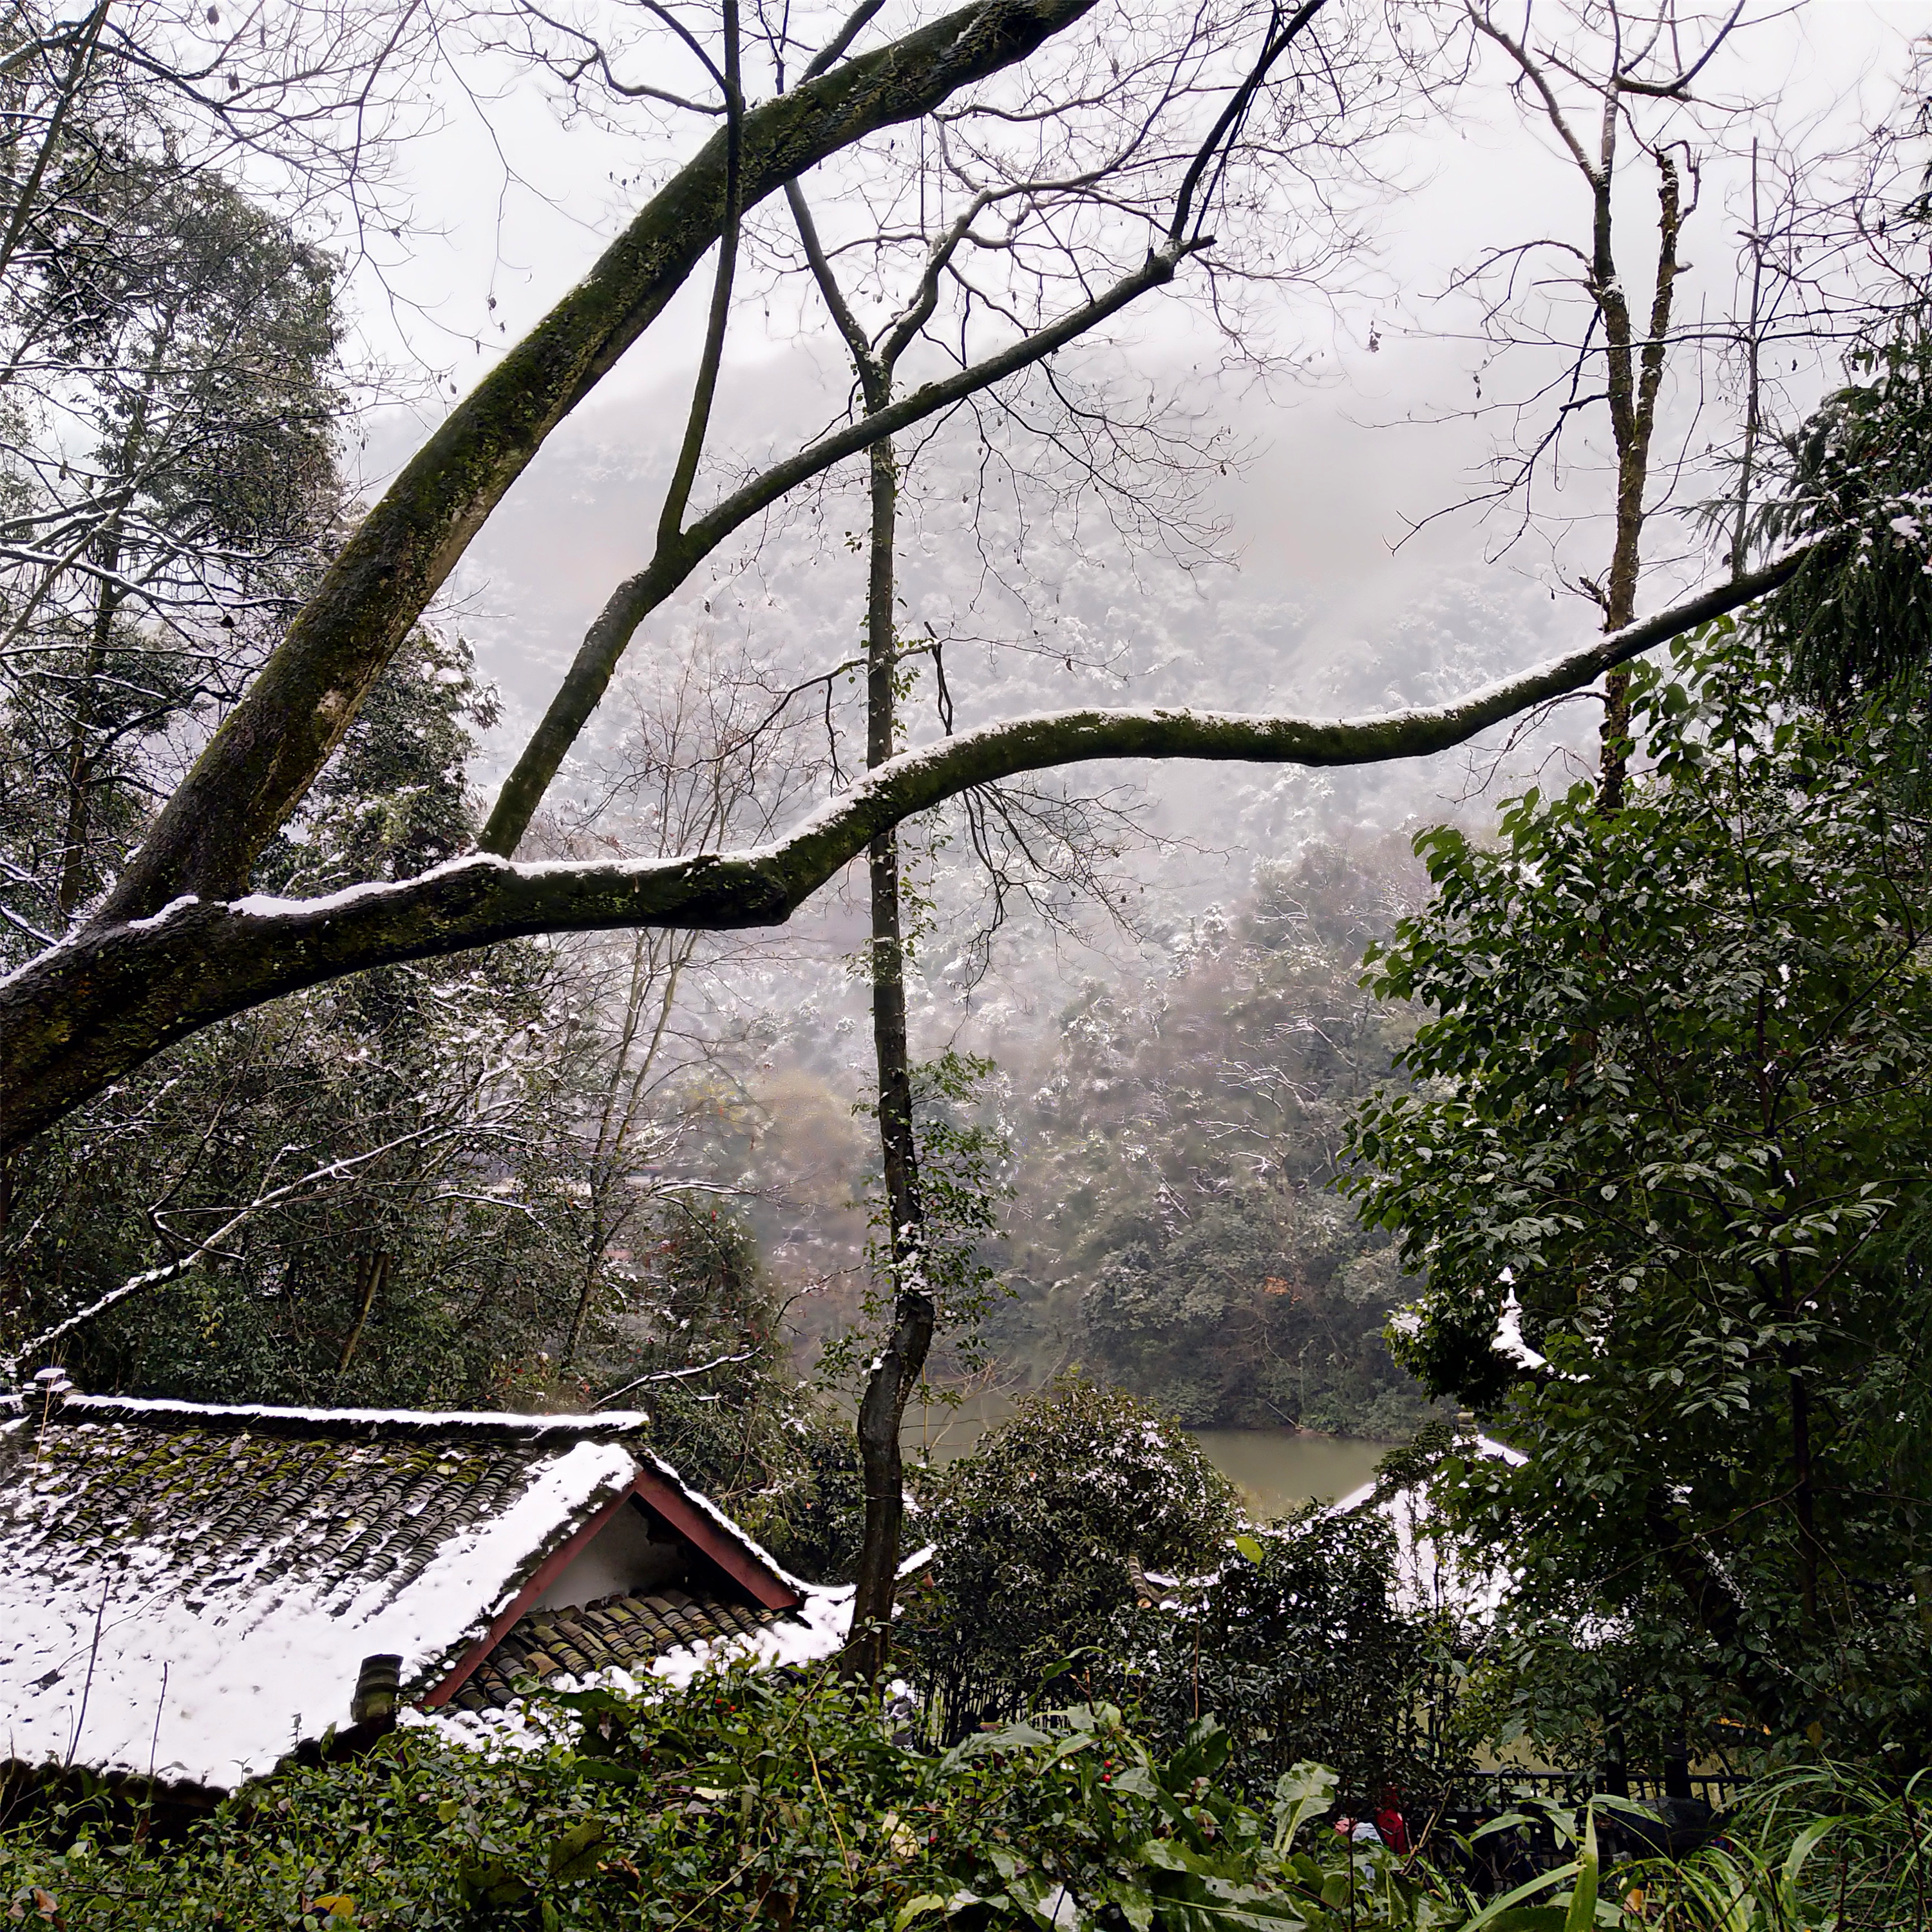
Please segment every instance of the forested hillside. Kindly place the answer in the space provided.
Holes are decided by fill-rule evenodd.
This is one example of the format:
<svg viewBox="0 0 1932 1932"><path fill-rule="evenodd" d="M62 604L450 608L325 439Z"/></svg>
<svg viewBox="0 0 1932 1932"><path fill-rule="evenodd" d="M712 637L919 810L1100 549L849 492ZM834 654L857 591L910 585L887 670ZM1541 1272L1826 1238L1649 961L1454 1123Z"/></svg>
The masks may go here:
<svg viewBox="0 0 1932 1932"><path fill-rule="evenodd" d="M1378 999L1360 984L1364 951L1422 902L1427 880L1404 835L1370 833L1316 841L1259 872L1253 891L1233 910L1180 922L1143 968L1090 982L1061 1008L1026 1017L1003 1004L994 1022L967 1024L960 1036L995 1058L970 1117L998 1135L1003 1148L1000 1234L984 1250L1000 1288L977 1332L980 1384L1024 1389L1074 1364L1147 1398L1195 1426L1280 1427L1400 1438L1428 1412L1417 1384L1390 1358L1382 1333L1390 1311L1414 1294L1385 1237L1366 1233L1331 1181L1350 1108L1384 1078L1413 1022L1408 1007ZM815 1004L818 1037L781 1043L766 1072L751 1072L708 1156L750 1183L749 1214L788 1306L788 1325L802 1370L859 1316L868 1176L877 1169L838 1052L836 988ZM943 1384L968 1372L943 1342L933 1373Z"/></svg>
<svg viewBox="0 0 1932 1932"><path fill-rule="evenodd" d="M1404 1010L1378 1000L1358 983L1363 950L1417 903L1419 872L1404 841L1387 838L1312 844L1293 860L1262 869L1252 898L1232 915L1200 922L1179 953L1172 977L1129 998L1122 987L1094 987L1061 1021L1058 1048L1014 1101L1021 1178L1013 1216L1012 1306L1002 1312L1000 1330L1085 1364L1197 1426L1277 1426L1391 1437L1407 1432L1424 1412L1418 1389L1390 1358L1380 1331L1406 1290L1386 1238L1366 1234L1330 1184L1348 1108L1388 1072L1409 1023Z"/></svg>

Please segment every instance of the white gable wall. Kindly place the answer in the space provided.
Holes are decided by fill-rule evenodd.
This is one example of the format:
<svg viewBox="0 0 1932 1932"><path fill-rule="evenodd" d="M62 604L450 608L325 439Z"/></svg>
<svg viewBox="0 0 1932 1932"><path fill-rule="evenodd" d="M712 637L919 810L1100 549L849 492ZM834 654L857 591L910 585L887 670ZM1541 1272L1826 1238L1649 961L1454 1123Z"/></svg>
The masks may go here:
<svg viewBox="0 0 1932 1932"><path fill-rule="evenodd" d="M550 1609L584 1605L616 1593L646 1594L679 1578L688 1568L688 1552L665 1526L656 1522L628 1499L538 1599L536 1608Z"/></svg>

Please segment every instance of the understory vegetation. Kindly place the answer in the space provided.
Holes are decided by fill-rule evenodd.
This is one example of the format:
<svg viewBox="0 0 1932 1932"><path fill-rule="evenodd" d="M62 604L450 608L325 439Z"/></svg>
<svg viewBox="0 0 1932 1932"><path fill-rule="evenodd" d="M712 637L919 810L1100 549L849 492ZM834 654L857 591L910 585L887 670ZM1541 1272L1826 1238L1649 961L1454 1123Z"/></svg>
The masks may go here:
<svg viewBox="0 0 1932 1932"><path fill-rule="evenodd" d="M764 1923L815 1928L1030 1927L1168 1932L1383 1928L1406 1932L1581 1932L1598 1925L1775 1932L1828 1924L1840 1932L1923 1923L1932 1823L1919 1796L1826 1766L1761 1787L1731 1819L1724 1844L1676 1860L1606 1856L1615 1833L1631 1839L1651 1816L1639 1807L1526 1804L1468 1838L1440 1810L1418 1817L1412 1850L1355 1843L1335 1829L1336 1776L1309 1762L1255 1784L1233 1771L1229 1736L1210 1715L1191 1724L1178 1746L1154 1743L1132 1717L1109 1703L1048 1706L941 1753L903 1741L892 1714L830 1676L758 1675L740 1670L700 1675L683 1691L536 1694L537 1739L493 1758L407 1729L352 1762L278 1774L171 1835L102 1800L75 1798L0 1828L0 1892L16 1924L134 1928L164 1924L265 1928L674 1927ZM1510 1888L1485 1899L1472 1881L1501 1870Z"/></svg>

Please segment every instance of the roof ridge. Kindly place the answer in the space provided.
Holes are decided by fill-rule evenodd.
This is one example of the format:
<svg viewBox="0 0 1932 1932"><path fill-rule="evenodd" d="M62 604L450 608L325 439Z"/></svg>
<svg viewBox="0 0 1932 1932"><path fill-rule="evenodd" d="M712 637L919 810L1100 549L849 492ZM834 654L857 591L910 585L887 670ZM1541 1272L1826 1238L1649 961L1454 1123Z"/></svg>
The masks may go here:
<svg viewBox="0 0 1932 1932"><path fill-rule="evenodd" d="M533 1440L547 1436L569 1441L612 1441L648 1432L650 1418L645 1412L624 1411L589 1414L525 1414L515 1412L317 1408L251 1404L205 1404L172 1400L75 1393L62 1393L52 1397L56 1420L119 1422L160 1430L170 1426L280 1435L370 1437L458 1435L482 1440ZM0 1394L0 1414L39 1419L44 1400L37 1392Z"/></svg>

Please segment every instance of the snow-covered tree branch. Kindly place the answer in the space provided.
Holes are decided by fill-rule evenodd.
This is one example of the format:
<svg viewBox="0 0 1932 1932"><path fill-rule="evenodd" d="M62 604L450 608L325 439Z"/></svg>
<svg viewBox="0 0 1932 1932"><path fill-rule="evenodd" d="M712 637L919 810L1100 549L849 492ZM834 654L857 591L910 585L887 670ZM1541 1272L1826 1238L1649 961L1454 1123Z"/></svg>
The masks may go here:
<svg viewBox="0 0 1932 1932"><path fill-rule="evenodd" d="M1804 553L1796 552L1576 650L1448 704L1352 719L1257 716L1174 708L1071 710L1006 720L902 754L875 770L784 836L755 848L635 862L514 863L488 854L459 859L398 884L368 883L316 899L180 896L152 916L92 924L0 982L0 1148L16 1145L170 1043L263 1000L376 965L448 954L519 935L654 926L723 928L781 923L885 830L973 786L1094 758L1140 758L1339 766L1420 757L1453 747L1546 700L1584 688L1611 668L1775 590L1796 571Z"/></svg>
<svg viewBox="0 0 1932 1932"><path fill-rule="evenodd" d="M318 1186L408 1146L446 1137L455 1130L423 1129L402 1135L354 1155L334 1159L280 1186L265 1190L233 1211L217 1228L166 1262L134 1274L86 1305L24 1341L12 1354L0 1358L0 1372L16 1382L24 1365L52 1348L77 1330L130 1299L176 1280L209 1258L221 1255L229 1239L256 1216Z"/></svg>

